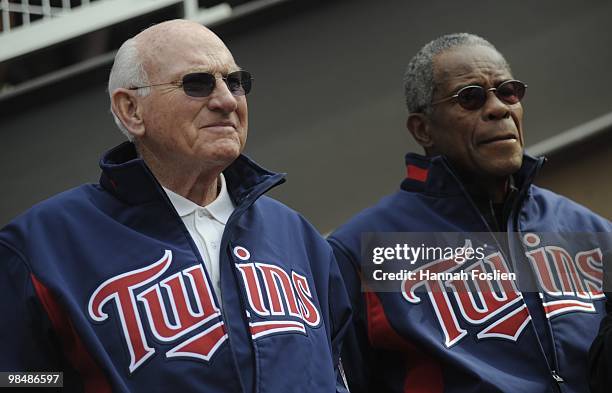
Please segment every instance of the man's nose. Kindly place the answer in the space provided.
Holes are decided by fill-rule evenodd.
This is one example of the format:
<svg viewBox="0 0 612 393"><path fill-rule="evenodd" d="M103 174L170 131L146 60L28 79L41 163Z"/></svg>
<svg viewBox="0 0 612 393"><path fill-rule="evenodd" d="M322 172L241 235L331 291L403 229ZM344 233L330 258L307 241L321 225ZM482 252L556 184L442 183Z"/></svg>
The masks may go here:
<svg viewBox="0 0 612 393"><path fill-rule="evenodd" d="M232 94L224 80L221 77L216 79L215 87L209 97L208 104L209 109L213 111L219 111L225 113L230 113L236 110L238 105L237 98Z"/></svg>
<svg viewBox="0 0 612 393"><path fill-rule="evenodd" d="M487 99L483 108L483 112L482 113L484 120L495 120L504 119L509 117L511 111L508 105L501 100L495 93L495 91L489 90L487 93Z"/></svg>

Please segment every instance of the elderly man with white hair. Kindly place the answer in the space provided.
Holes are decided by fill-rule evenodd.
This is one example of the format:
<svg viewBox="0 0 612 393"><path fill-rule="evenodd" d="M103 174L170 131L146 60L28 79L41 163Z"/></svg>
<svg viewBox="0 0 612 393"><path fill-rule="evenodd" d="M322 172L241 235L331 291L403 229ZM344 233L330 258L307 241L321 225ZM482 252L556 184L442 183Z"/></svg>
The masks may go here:
<svg viewBox="0 0 612 393"><path fill-rule="evenodd" d="M350 315L349 303L331 248L302 216L263 194L284 181L283 175L265 170L242 154L247 137L248 119L246 95L251 91L252 75L239 67L223 42L208 29L194 22L175 20L152 26L124 43L117 53L109 81L110 106L116 122L129 140L106 153L100 161L102 172L99 184L81 186L40 203L0 231L0 346L0 371L62 371L65 392L333 392L338 389L336 373L340 340Z"/></svg>

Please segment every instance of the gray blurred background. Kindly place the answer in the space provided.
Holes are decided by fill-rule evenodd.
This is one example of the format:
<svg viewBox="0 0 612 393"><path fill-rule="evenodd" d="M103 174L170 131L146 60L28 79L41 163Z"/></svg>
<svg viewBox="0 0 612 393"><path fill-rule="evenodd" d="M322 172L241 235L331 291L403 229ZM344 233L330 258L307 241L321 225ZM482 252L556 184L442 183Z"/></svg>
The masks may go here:
<svg viewBox="0 0 612 393"><path fill-rule="evenodd" d="M530 85L524 102L526 145L542 148L544 142L574 127L583 134L585 124L612 111L612 22L612 1L581 2L562 0L497 2L485 1L335 1L293 1L277 2L258 11L234 17L212 26L224 39L240 65L254 74L254 87L249 99L250 127L246 153L267 168L288 173L288 182L273 191L272 195L303 214L322 232L328 232L362 209L397 189L405 173L402 156L409 151L420 151L404 127L406 112L403 102L402 77L405 65L422 45L442 34L463 31L475 33L493 42L510 63L515 77ZM133 21L128 29L116 29L105 35L104 50L81 63L69 64L70 72L51 72L49 76L9 78L32 65L70 55L83 44L73 42L4 63L5 89L0 98L1 175L0 226L42 199L85 182L96 182L99 175L98 158L105 150L124 140L111 119L105 84L114 47L129 35L159 19L180 16L180 8ZM548 166L538 182L581 202L608 218L612 217L610 205L612 153L609 123L601 123L589 136L560 141L553 149L537 151L551 154Z"/></svg>

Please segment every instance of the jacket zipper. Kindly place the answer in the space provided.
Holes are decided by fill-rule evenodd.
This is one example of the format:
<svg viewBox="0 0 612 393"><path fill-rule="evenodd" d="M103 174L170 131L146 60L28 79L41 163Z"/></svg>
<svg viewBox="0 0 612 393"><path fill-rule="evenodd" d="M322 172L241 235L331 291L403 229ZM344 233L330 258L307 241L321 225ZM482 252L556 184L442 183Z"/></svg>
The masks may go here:
<svg viewBox="0 0 612 393"><path fill-rule="evenodd" d="M558 366L558 362L553 333L550 325L550 321L545 317L546 326L550 335L552 353L554 365L552 367L548 362L548 358L544 352L538 336L538 343L550 370L551 375L557 386L557 387L561 392L561 384L565 382L563 378L557 373ZM521 189L512 207L507 229L515 229L519 239L519 243L522 245L521 239L523 234L520 229L518 223L518 213L517 208L521 200L524 199L528 189ZM546 160L539 160L534 170L526 180L526 184L532 184L534 178ZM507 231L510 235L513 231ZM513 225L516 228L512 228ZM509 235L509 240L511 240Z"/></svg>
<svg viewBox="0 0 612 393"><path fill-rule="evenodd" d="M553 378L557 383L558 384L564 383L565 382L563 378L553 369L551 372Z"/></svg>
<svg viewBox="0 0 612 393"><path fill-rule="evenodd" d="M229 244L229 233L237 221L239 216L245 211L261 196L271 189L283 182L284 175L280 174L276 174L270 179L263 181L256 190L249 193L240 203L229 217L225 227L220 246L220 257L219 264L223 263L223 258L224 250L228 248ZM187 239L199 263L203 265L198 249L190 235L181 218L176 212L169 198L153 174L147 169L150 176L157 185L158 191L161 195L167 206L169 206L180 226L182 226L187 237ZM214 299L221 305L220 309L221 317L225 324L228 320L225 312L226 308L222 297L221 301L217 295L213 293ZM238 363L232 350L232 359L236 370L239 370ZM229 333L229 329L227 329L228 342L232 345L231 335ZM220 269L220 275L219 280L222 281L222 269ZM256 392L260 389L255 384L254 388ZM210 281L209 273L205 271L208 280ZM241 376L238 372L237 377L241 380ZM239 386L244 386L241 381Z"/></svg>
<svg viewBox="0 0 612 393"><path fill-rule="evenodd" d="M553 342L552 348L553 352L553 361L555 362L555 366L551 366L545 353L536 330L536 338L540 351L551 374L560 392L561 390L560 384L564 383L564 379L556 372L557 362L556 349ZM472 207L477 213L485 225L489 232L493 233L488 223L461 182L443 158L442 162L445 168L451 176L457 183ZM523 198L528 189L528 188L520 190L514 202L510 212L507 226L510 227L513 219L516 218L518 223L518 216L516 209ZM543 160L539 160L535 168L526 180L525 184L531 184L536 174L543 165ZM512 254L512 249L511 244L510 233L507 229L508 237L508 253ZM496 237L492 236L496 243L503 255L503 250ZM520 228L516 224L516 233L521 236ZM547 321L548 327L550 329L549 321ZM493 213L492 205L490 207ZM552 339L552 331L551 333L551 341ZM494 219L496 223L495 216ZM523 299L524 304L526 304Z"/></svg>
<svg viewBox="0 0 612 393"><path fill-rule="evenodd" d="M552 353L552 360L554 364L549 366L551 374L557 385L564 383L564 379L557 372L559 366L558 364L557 351L554 340L554 335L550 325L550 321L545 316L546 327L548 330L550 336ZM519 238L519 242L522 248L521 240L523 233L519 227L518 222L518 214L517 207L521 200L524 199L528 189L521 189L511 209L511 214L509 218L508 227L510 230L515 229L516 232ZM531 184L533 181L536 175L544 164L545 163L545 159L538 161L534 170L526 180L526 184ZM545 355L547 362L548 364L548 359ZM509 230L508 233L512 233Z"/></svg>
<svg viewBox="0 0 612 393"><path fill-rule="evenodd" d="M272 178L260 183L257 188L249 193L242 199L228 219L222 237L220 248L220 258L219 263L230 263L234 266L234 260L227 255L231 255L230 242L230 233L233 229L238 221L239 217L260 197L268 191L282 183L284 176L280 174L276 174ZM226 315L226 306L224 302L225 298L224 296L221 300L221 310L222 318L225 323L230 322ZM253 374L254 378L253 393L259 392L259 386L257 386L257 364L254 364L254 370ZM237 370L239 369L237 359L232 350L232 356L234 364ZM238 297L241 301L241 307L246 310L242 294ZM232 346L232 340L228 326L227 331L228 341ZM219 281L223 282L223 270L221 267ZM242 376L238 373L238 378L242 381ZM244 386L243 382L239 382L241 386ZM254 361L257 362L256 357Z"/></svg>

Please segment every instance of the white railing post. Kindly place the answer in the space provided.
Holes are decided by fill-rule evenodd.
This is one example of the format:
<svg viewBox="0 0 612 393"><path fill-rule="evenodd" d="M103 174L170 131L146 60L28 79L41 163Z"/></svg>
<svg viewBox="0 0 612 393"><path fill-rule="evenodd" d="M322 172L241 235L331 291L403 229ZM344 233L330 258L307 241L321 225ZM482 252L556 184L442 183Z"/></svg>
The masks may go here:
<svg viewBox="0 0 612 393"><path fill-rule="evenodd" d="M21 5L22 19L23 25L29 25L30 23L30 13L28 7L28 0L21 0Z"/></svg>
<svg viewBox="0 0 612 393"><path fill-rule="evenodd" d="M184 15L185 19L192 19L198 12L199 8L198 1L196 0L183 0Z"/></svg>
<svg viewBox="0 0 612 393"><path fill-rule="evenodd" d="M2 9L2 31L10 31L11 29L10 21L9 8L8 0L1 0L0 4Z"/></svg>
<svg viewBox="0 0 612 393"><path fill-rule="evenodd" d="M48 0L42 0L42 10L43 18L50 18L51 16L51 8L50 1Z"/></svg>

